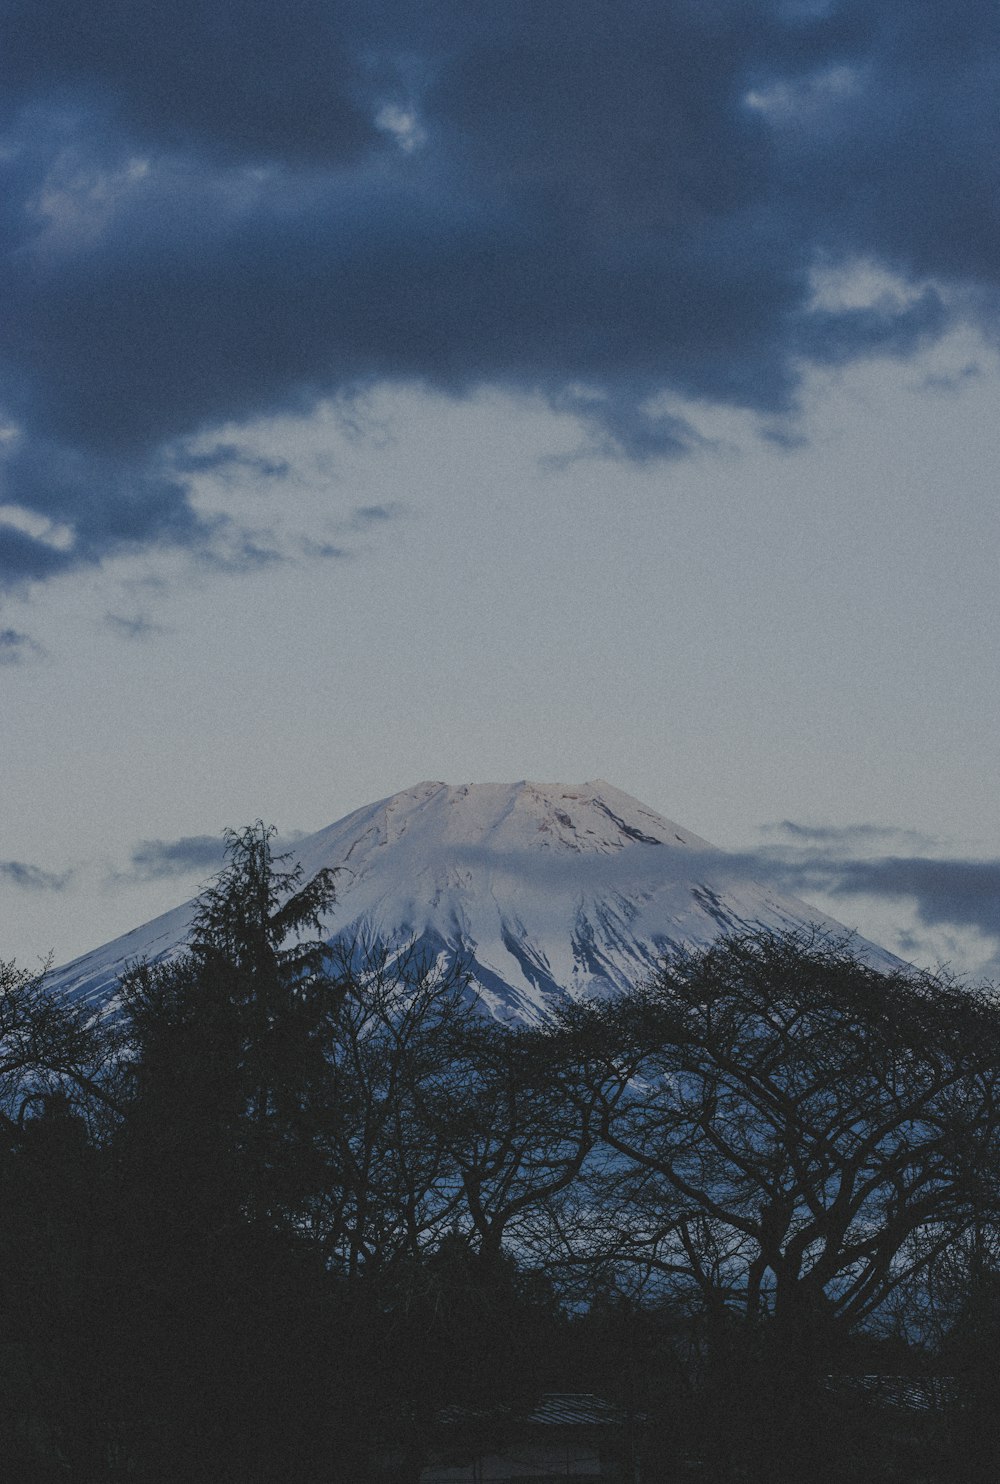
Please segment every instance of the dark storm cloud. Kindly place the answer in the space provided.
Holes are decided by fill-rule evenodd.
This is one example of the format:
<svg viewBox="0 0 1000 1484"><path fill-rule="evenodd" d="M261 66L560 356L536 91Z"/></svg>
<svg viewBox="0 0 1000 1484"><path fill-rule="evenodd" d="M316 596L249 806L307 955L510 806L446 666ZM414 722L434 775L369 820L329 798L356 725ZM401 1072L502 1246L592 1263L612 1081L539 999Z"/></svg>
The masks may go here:
<svg viewBox="0 0 1000 1484"><path fill-rule="evenodd" d="M5 124L0 215L4 329L0 405L22 436L10 442L3 500L76 532L66 549L0 523L0 582L39 580L117 550L162 545L211 550L220 532L192 508L188 480L199 472L239 468L225 444L209 454L184 453L186 435L266 411L308 409L318 396L408 380L457 395L481 385L534 393L578 417L601 452L637 459L679 455L698 441L672 405L681 397L748 408L766 418L793 414L803 366L883 353L908 358L962 313L995 328L1000 274L998 66L1000 14L993 0L841 0L822 7L773 0L510 1L473 6L438 0L421 7L308 0L283 9L266 0L197 5L191 0L102 0L83 11L64 0L7 0L0 63ZM885 267L909 287L866 307L813 302L811 271L857 260Z"/></svg>
<svg viewBox="0 0 1000 1484"><path fill-rule="evenodd" d="M302 0L283 8L268 0L243 0L207 9L199 0L97 0L82 13L65 0L14 0L4 6L5 32L3 79L8 107L53 99L65 106L80 102L99 110L113 125L145 141L241 158L293 157L340 161L354 158L371 139L373 129L360 84L364 62L353 36L342 27L341 8L321 0Z"/></svg>
<svg viewBox="0 0 1000 1484"><path fill-rule="evenodd" d="M70 878L69 871L58 874L47 871L36 865L15 860L0 860L0 879L20 888L35 891L60 891L66 888Z"/></svg>
<svg viewBox="0 0 1000 1484"><path fill-rule="evenodd" d="M56 546L43 537L35 537L7 522L0 510L0 583L11 585L56 575L81 562L96 561L110 551L167 543L197 549L209 544L221 524L198 516L189 503L186 485L162 475L147 464L114 454L95 453L70 441L55 442L45 437L24 437L3 463L3 502L72 529L76 537L72 547Z"/></svg>

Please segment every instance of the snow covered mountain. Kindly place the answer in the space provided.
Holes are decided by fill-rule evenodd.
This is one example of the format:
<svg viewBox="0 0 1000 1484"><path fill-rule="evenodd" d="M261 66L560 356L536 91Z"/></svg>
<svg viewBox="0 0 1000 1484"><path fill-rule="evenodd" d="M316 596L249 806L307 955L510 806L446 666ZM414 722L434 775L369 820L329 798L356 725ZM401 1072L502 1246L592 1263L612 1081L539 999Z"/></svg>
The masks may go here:
<svg viewBox="0 0 1000 1484"><path fill-rule="evenodd" d="M708 943L723 930L821 928L841 936L846 930L796 898L752 881L726 853L601 780L575 786L531 783L462 785L424 782L359 810L295 844L307 878L322 867L337 867L338 904L326 929L329 940L354 940L365 933L393 946L414 942L422 952L467 965L484 1005L501 1020L537 1022L560 998L612 993L645 977L670 948ZM141 957L160 959L182 948L195 906L190 902L55 971L50 982L73 999L98 1006L111 997L124 964ZM898 962L881 949L862 943L860 949L881 966Z"/></svg>

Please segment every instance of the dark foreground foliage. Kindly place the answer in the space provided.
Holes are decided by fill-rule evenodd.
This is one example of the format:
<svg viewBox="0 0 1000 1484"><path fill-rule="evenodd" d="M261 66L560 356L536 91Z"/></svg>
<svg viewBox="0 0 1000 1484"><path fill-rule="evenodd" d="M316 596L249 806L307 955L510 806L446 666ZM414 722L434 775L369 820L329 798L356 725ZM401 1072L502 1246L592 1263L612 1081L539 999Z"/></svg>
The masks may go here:
<svg viewBox="0 0 1000 1484"><path fill-rule="evenodd" d="M114 1011L96 1022L49 998L42 979L0 966L0 1472L17 1481L262 1484L286 1480L415 1482L433 1449L460 1461L503 1446L541 1391L598 1392L622 1408L622 1478L787 1484L915 1479L972 1484L996 1478L1000 1334L1000 1012L993 994L910 973L878 973L843 944L778 937L734 938L665 964L654 981L612 1002L572 1007L553 1026L513 1034L478 1014L461 975L362 943L333 955L319 939L336 887L329 873L306 883L271 853L271 833L260 824L230 838L228 868L201 901L187 953L169 963L133 965Z"/></svg>

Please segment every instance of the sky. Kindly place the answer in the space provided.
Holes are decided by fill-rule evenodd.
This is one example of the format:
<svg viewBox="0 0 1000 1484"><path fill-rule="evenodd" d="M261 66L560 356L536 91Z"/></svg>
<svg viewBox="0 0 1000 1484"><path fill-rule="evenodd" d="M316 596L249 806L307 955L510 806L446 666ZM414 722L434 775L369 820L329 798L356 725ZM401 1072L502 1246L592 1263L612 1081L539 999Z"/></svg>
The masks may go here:
<svg viewBox="0 0 1000 1484"><path fill-rule="evenodd" d="M3 0L0 16L0 959L64 962L187 898L217 869L220 832L262 816L291 839L420 780L609 780L912 961L975 976L1000 974L997 615L1000 268L1000 14L994 0L484 0L483 4L148 0Z"/></svg>

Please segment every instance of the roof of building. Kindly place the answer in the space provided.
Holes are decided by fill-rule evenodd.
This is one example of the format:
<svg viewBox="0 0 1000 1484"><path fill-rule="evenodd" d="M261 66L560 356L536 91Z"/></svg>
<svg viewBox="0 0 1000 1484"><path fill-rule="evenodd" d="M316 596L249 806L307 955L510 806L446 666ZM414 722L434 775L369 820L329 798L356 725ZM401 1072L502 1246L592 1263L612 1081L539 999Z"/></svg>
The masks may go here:
<svg viewBox="0 0 1000 1484"><path fill-rule="evenodd" d="M949 1376L913 1376L871 1373L867 1374L830 1376L826 1382L830 1389L852 1396L860 1400L904 1411L928 1413L940 1411L955 1402L957 1391L956 1378Z"/></svg>
<svg viewBox="0 0 1000 1484"><path fill-rule="evenodd" d="M543 1393L531 1408L515 1414L523 1424L543 1426L622 1426L627 1418L623 1409L595 1394L587 1393ZM439 1422L450 1425L493 1416L511 1415L508 1408L476 1409L452 1405L443 1409L438 1415Z"/></svg>
<svg viewBox="0 0 1000 1484"><path fill-rule="evenodd" d="M621 1425L625 1420L625 1414L621 1408L595 1394L545 1393L536 1405L524 1418L526 1422L547 1425Z"/></svg>

